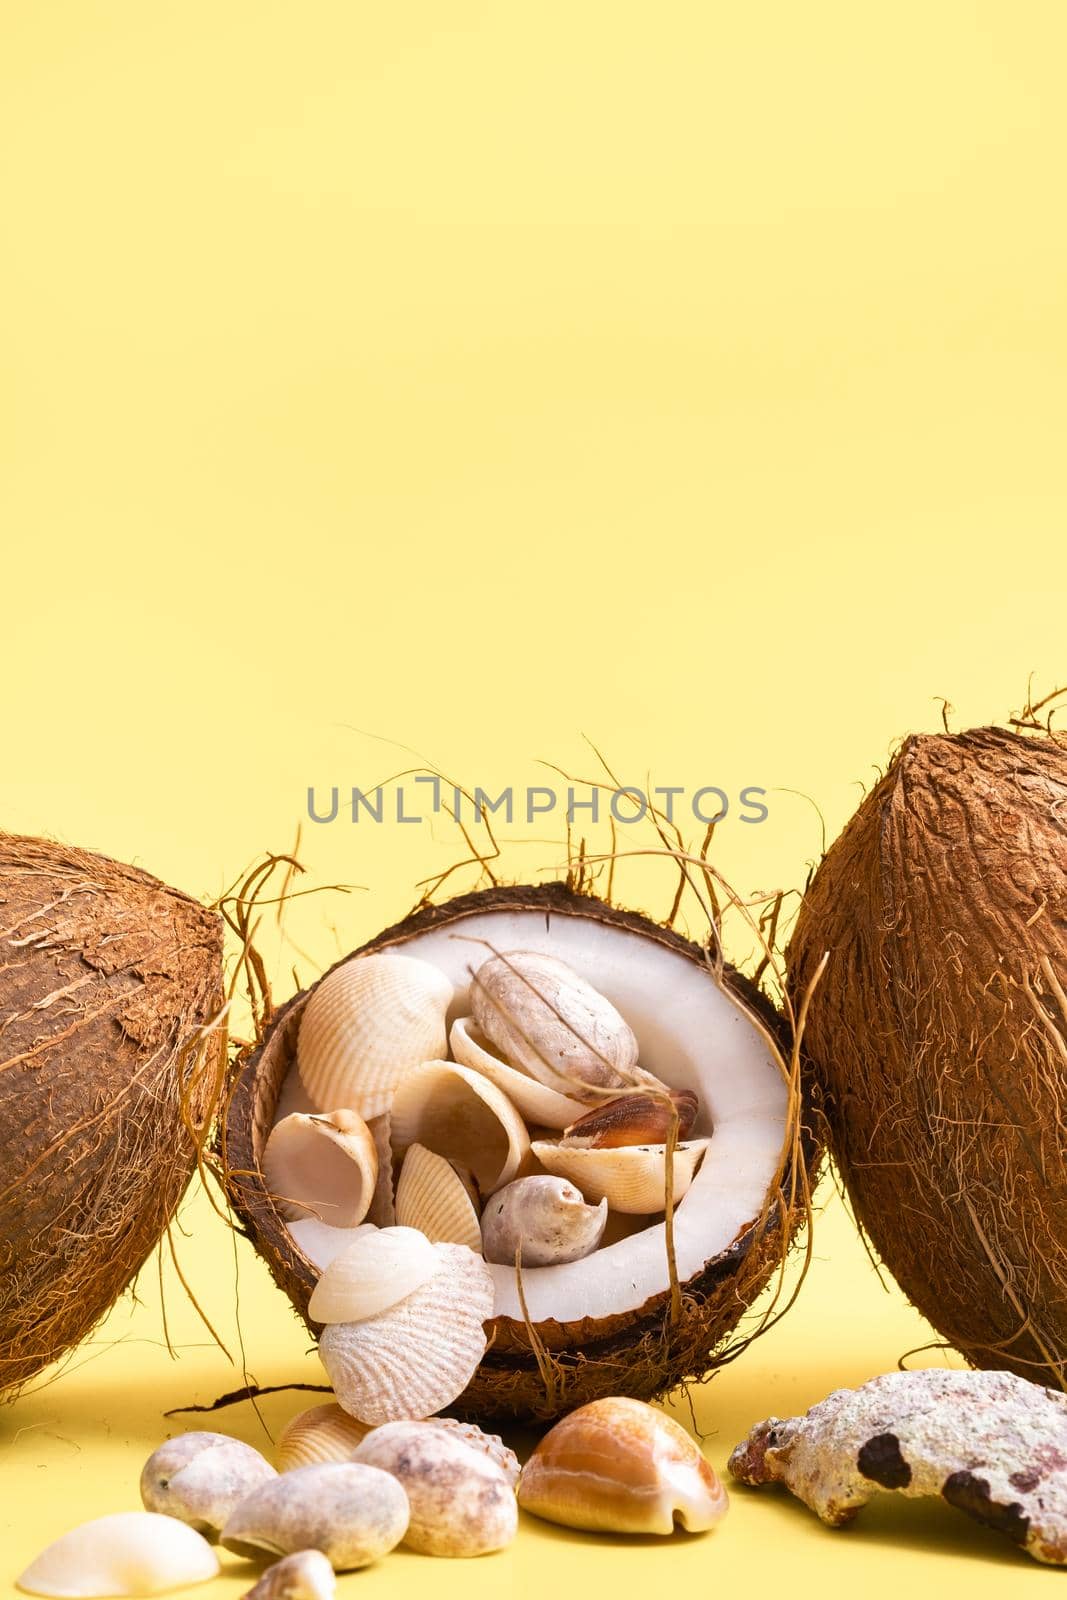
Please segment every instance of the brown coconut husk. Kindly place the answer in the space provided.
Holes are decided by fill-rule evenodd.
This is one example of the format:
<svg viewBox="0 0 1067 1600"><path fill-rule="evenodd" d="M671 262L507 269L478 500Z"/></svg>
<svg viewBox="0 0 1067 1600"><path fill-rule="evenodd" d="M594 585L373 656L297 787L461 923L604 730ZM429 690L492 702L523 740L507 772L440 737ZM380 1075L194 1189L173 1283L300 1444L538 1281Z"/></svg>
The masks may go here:
<svg viewBox="0 0 1067 1600"><path fill-rule="evenodd" d="M988 727L961 734L911 737L823 860L803 903L788 955L790 982L799 994L828 951L826 973L811 1001L804 1045L821 1097L832 1149L857 1218L900 1286L946 1340L976 1366L1005 1368L1046 1385L1067 1388L1067 736Z"/></svg>
<svg viewBox="0 0 1067 1600"><path fill-rule="evenodd" d="M811 1176L818 1157L797 1093L778 1185L768 1197L764 1214L697 1278L608 1323L525 1325L499 1318L491 1327L491 1347L455 1409L460 1415L480 1419L548 1420L592 1399L620 1392L644 1399L658 1398L685 1380L700 1378L735 1356L758 1330L730 1345L729 1337L759 1292L782 1266L796 1231L809 1213ZM260 1045L243 1057L223 1123L221 1149L228 1195L248 1235L313 1335L321 1331L306 1312L316 1276L276 1212L263 1180L260 1163L282 1084L294 1060L300 1015L310 990L298 994L277 1012ZM360 953L382 950L428 930L489 910L534 909L547 916L578 916L612 922L670 946L706 969L709 951L641 914L618 909L587 891L587 866L583 862L570 882L509 886L497 883L438 905L426 904L361 947ZM794 1054L781 1018L754 983L717 960L714 973L756 1017L788 1062ZM693 864L703 872L707 864L696 857Z"/></svg>
<svg viewBox="0 0 1067 1600"><path fill-rule="evenodd" d="M172 1220L225 1080L225 1034L218 1022L222 1004L221 925L218 916L136 868L47 840L0 835L0 1231L0 1392L7 1397L82 1340L132 1280Z"/></svg>

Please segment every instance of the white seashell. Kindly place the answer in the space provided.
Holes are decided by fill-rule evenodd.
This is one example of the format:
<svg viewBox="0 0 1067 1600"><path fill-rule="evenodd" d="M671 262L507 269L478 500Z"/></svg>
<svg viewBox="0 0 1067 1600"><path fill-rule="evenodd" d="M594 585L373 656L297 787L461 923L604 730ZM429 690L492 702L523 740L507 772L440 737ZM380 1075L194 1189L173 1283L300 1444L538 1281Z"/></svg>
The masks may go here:
<svg viewBox="0 0 1067 1600"><path fill-rule="evenodd" d="M549 1128L564 1128L581 1116L588 1108L586 1104L557 1091L509 1064L494 1052L472 1018L457 1018L450 1031L450 1049L456 1061L481 1073L503 1091L529 1124Z"/></svg>
<svg viewBox="0 0 1067 1600"><path fill-rule="evenodd" d="M444 1268L403 1301L376 1317L359 1323L334 1324L324 1329L318 1350L338 1399L347 1412L372 1425L404 1419L429 1417L450 1404L462 1393L479 1364L487 1346L484 1324L494 1313L493 1279L482 1258L462 1245L440 1244L432 1246Z"/></svg>
<svg viewBox="0 0 1067 1600"><path fill-rule="evenodd" d="M285 1472L306 1465L350 1460L356 1448L368 1431L368 1426L351 1417L335 1402L328 1402L307 1409L294 1416L281 1432L276 1445L276 1461L279 1472Z"/></svg>
<svg viewBox="0 0 1067 1600"><path fill-rule="evenodd" d="M397 1089L392 1111L392 1133L394 1148L402 1155L413 1143L421 1143L435 1153L471 1170L482 1194L489 1193L515 1177L530 1148L529 1136L519 1113L503 1093L485 1077L467 1067L442 1060L426 1061L407 1075Z"/></svg>
<svg viewBox="0 0 1067 1600"><path fill-rule="evenodd" d="M140 1491L145 1510L178 1518L209 1538L215 1539L235 1506L257 1486L276 1477L276 1471L255 1448L239 1440L214 1432L189 1432L174 1437L159 1447L147 1460L140 1476Z"/></svg>
<svg viewBox="0 0 1067 1600"><path fill-rule="evenodd" d="M102 1517L72 1529L46 1548L17 1579L17 1586L28 1593L73 1600L77 1597L148 1596L215 1578L220 1570L216 1554L200 1534L175 1518L148 1512L123 1512Z"/></svg>
<svg viewBox="0 0 1067 1600"><path fill-rule="evenodd" d="M516 950L494 955L472 975L471 1006L475 1022L483 1034L510 1063L563 1095L586 1101L598 1099L598 1091L633 1083L639 1049L634 1033L617 1009L564 961L552 956Z"/></svg>
<svg viewBox="0 0 1067 1600"><path fill-rule="evenodd" d="M307 1311L312 1321L325 1324L357 1322L378 1316L427 1283L442 1267L442 1261L426 1237L411 1227L396 1227L367 1230L328 1265L311 1295Z"/></svg>
<svg viewBox="0 0 1067 1600"><path fill-rule="evenodd" d="M336 1227L354 1227L363 1221L372 1203L378 1172L378 1157L372 1134L363 1119L354 1111L343 1109L324 1114L294 1113L276 1124L267 1139L261 1162L265 1182L279 1214L290 1221L310 1216Z"/></svg>
<svg viewBox="0 0 1067 1600"><path fill-rule="evenodd" d="M481 1233L477 1211L463 1180L447 1160L416 1143L407 1149L396 1190L396 1214L398 1223L418 1230L432 1241L463 1244L479 1253L481 1249Z"/></svg>
<svg viewBox="0 0 1067 1600"><path fill-rule="evenodd" d="M386 1112L369 1120L368 1125L375 1143L378 1159L378 1179L373 1199L366 1219L380 1227L393 1226L397 1220L395 1212L393 1186L393 1156L391 1140L391 1114Z"/></svg>
<svg viewBox="0 0 1067 1600"><path fill-rule="evenodd" d="M596 1207L586 1204L580 1190L564 1178L547 1174L522 1178L495 1193L486 1204L482 1220L483 1251L488 1262L514 1266L520 1249L522 1267L552 1266L582 1259L598 1247L607 1224L608 1204L603 1198Z"/></svg>
<svg viewBox="0 0 1067 1600"><path fill-rule="evenodd" d="M517 1454L497 1435L488 1433L475 1424L448 1417L433 1417L426 1420L429 1425L441 1428L462 1439L473 1448L488 1456L503 1472L512 1487L517 1485L521 1469Z"/></svg>
<svg viewBox="0 0 1067 1600"><path fill-rule="evenodd" d="M321 1222L316 1218L303 1218L286 1224L287 1230L304 1255L322 1272L357 1238L372 1230L373 1224L365 1222L354 1228L340 1228Z"/></svg>
<svg viewBox="0 0 1067 1600"><path fill-rule="evenodd" d="M323 1110L352 1107L368 1120L388 1110L396 1084L405 1072L422 1061L442 1056L446 1047L446 1014L453 995L452 984L436 966L415 958L388 953L376 953L351 959L324 978L310 995L301 1017L297 1050L300 1075L309 1094Z"/></svg>
<svg viewBox="0 0 1067 1600"><path fill-rule="evenodd" d="M431 1422L400 1421L372 1430L357 1452L357 1459L394 1474L406 1489L412 1513L404 1543L419 1553L449 1557L476 1557L505 1547L516 1535L518 1519L514 1488L500 1467L483 1451Z"/></svg>
<svg viewBox="0 0 1067 1600"><path fill-rule="evenodd" d="M577 1148L545 1141L535 1141L532 1146L534 1154L546 1171L568 1179L591 1201L606 1200L610 1210L627 1214L648 1215L665 1212L666 1145L631 1146L614 1148ZM677 1144L673 1164L673 1204L677 1204L688 1190L710 1141L704 1139Z"/></svg>
<svg viewBox="0 0 1067 1600"><path fill-rule="evenodd" d="M287 1556L266 1569L259 1581L244 1595L243 1600L331 1600L336 1591L336 1579L330 1561L318 1550L303 1550Z"/></svg>
<svg viewBox="0 0 1067 1600"><path fill-rule="evenodd" d="M263 1554L284 1555L314 1548L327 1557L336 1572L364 1567L394 1548L406 1534L409 1518L408 1498L396 1478L368 1465L349 1462L316 1464L293 1469L253 1492L235 1510L222 1531L222 1545L238 1555L255 1558Z"/></svg>

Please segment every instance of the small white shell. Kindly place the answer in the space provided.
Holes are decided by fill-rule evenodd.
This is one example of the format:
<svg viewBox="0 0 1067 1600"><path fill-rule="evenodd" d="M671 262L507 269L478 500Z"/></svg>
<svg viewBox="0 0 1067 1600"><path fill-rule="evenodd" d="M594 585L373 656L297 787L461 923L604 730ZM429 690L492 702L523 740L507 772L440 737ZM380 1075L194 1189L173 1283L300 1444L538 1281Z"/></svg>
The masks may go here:
<svg viewBox="0 0 1067 1600"><path fill-rule="evenodd" d="M637 1039L617 1008L560 958L524 951L514 951L495 954L471 976L471 1008L478 1028L510 1063L562 1094L580 1100L598 1099L597 1091L632 1083L638 1058Z"/></svg>
<svg viewBox="0 0 1067 1600"><path fill-rule="evenodd" d="M275 1452L278 1470L283 1473L306 1465L350 1460L356 1448L368 1431L368 1426L351 1417L334 1401L307 1408L292 1418L279 1435Z"/></svg>
<svg viewBox="0 0 1067 1600"><path fill-rule="evenodd" d="M338 1399L347 1412L372 1425L403 1419L428 1417L448 1406L462 1393L479 1365L487 1345L484 1323L493 1315L494 1299L493 1279L482 1258L462 1245L440 1244L433 1246L444 1268L398 1305L367 1321L326 1326L320 1341L320 1355Z"/></svg>
<svg viewBox="0 0 1067 1600"><path fill-rule="evenodd" d="M426 1061L408 1074L397 1089L392 1112L393 1147L401 1154L416 1142L471 1171L482 1194L489 1193L515 1177L530 1148L528 1132L515 1107L495 1085L475 1070L443 1060Z"/></svg>
<svg viewBox="0 0 1067 1600"><path fill-rule="evenodd" d="M253 1446L228 1436L207 1431L183 1433L165 1442L147 1460L140 1476L140 1494L146 1510L177 1518L214 1540L237 1503L255 1488L276 1476L275 1470Z"/></svg>
<svg viewBox="0 0 1067 1600"><path fill-rule="evenodd" d="M336 1579L330 1561L318 1550L303 1550L287 1556L266 1569L259 1581L244 1595L243 1600L331 1600L336 1591Z"/></svg>
<svg viewBox="0 0 1067 1600"><path fill-rule="evenodd" d="M301 1017L298 1040L298 1069L308 1093L323 1110L352 1107L368 1120L388 1110L395 1086L405 1072L420 1062L443 1055L446 1044L446 1015L453 993L451 982L436 966L415 958L389 953L377 953L350 959L322 980L309 997Z"/></svg>
<svg viewBox="0 0 1067 1600"><path fill-rule="evenodd" d="M432 1241L463 1244L475 1251L481 1251L481 1234L477 1212L464 1182L447 1160L416 1143L408 1148L397 1184L395 1205L398 1224L418 1230Z"/></svg>
<svg viewBox="0 0 1067 1600"><path fill-rule="evenodd" d="M410 1548L424 1554L451 1557L475 1557L503 1548L516 1536L518 1517L514 1489L499 1466L486 1454L455 1435L429 1422L398 1422L373 1430L357 1451L357 1459L394 1474L406 1489L411 1509L410 1523L404 1542Z"/></svg>
<svg viewBox="0 0 1067 1600"><path fill-rule="evenodd" d="M17 1579L17 1586L28 1593L72 1600L76 1597L147 1596L209 1580L220 1573L218 1558L203 1537L192 1528L170 1517L148 1512L124 1512L105 1516L72 1529L46 1548Z"/></svg>
<svg viewBox="0 0 1067 1600"><path fill-rule="evenodd" d="M517 1485L521 1469L519 1460L515 1452L503 1442L500 1436L486 1432L475 1424L448 1417L433 1417L426 1419L428 1424L445 1430L464 1440L470 1446L488 1456L503 1472L512 1487Z"/></svg>
<svg viewBox="0 0 1067 1600"><path fill-rule="evenodd" d="M309 1216L337 1227L351 1228L360 1225L370 1208L378 1174L378 1158L373 1137L364 1120L355 1112L343 1108L326 1114L292 1113L274 1126L266 1142L261 1163L266 1186L271 1193L275 1208L284 1219L295 1220Z"/></svg>
<svg viewBox="0 0 1067 1600"><path fill-rule="evenodd" d="M223 1546L241 1556L284 1555L307 1549L318 1549L338 1572L366 1566L397 1546L407 1529L410 1514L406 1495L396 1478L368 1465L348 1462L318 1464L295 1468L256 1490L237 1507L222 1531Z"/></svg>
<svg viewBox="0 0 1067 1600"><path fill-rule="evenodd" d="M494 1052L478 1029L472 1017L455 1019L450 1032L450 1048L456 1061L481 1073L505 1093L529 1124L549 1128L563 1129L587 1111L588 1106L579 1100L557 1092L526 1073L510 1065Z"/></svg>
<svg viewBox="0 0 1067 1600"><path fill-rule="evenodd" d="M303 1218L286 1224L287 1230L302 1252L321 1272L359 1237L372 1228L372 1224L366 1221L355 1228L338 1228L322 1222L315 1218Z"/></svg>
<svg viewBox="0 0 1067 1600"><path fill-rule="evenodd" d="M579 1189L565 1178L549 1175L537 1175L520 1179L495 1193L486 1204L482 1220L483 1253L488 1262L514 1266L520 1248L522 1267L550 1266L579 1260L595 1250L603 1237L608 1217L608 1203L603 1198L596 1207L586 1204Z"/></svg>
<svg viewBox="0 0 1067 1600"><path fill-rule="evenodd" d="M312 1321L325 1324L354 1323L378 1316L419 1289L443 1268L441 1260L426 1237L408 1226L368 1230L332 1261L322 1275L311 1296L307 1310Z"/></svg>
<svg viewBox="0 0 1067 1600"><path fill-rule="evenodd" d="M570 1179L590 1202L605 1199L612 1211L629 1214L648 1215L665 1212L666 1145L656 1145L609 1148L574 1148L546 1141L535 1141L531 1149L546 1171ZM704 1139L677 1144L673 1164L673 1202L676 1206L689 1188L710 1140Z"/></svg>

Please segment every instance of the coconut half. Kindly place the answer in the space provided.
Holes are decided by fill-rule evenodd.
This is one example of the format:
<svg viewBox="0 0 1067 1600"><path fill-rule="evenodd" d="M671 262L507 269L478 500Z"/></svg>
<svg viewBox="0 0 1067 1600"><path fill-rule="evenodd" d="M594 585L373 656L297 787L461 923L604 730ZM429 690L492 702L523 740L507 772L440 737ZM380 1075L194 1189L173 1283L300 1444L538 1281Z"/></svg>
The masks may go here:
<svg viewBox="0 0 1067 1600"><path fill-rule="evenodd" d="M669 1323L671 1281L666 1223L661 1215L576 1262L524 1269L520 1286L513 1266L491 1265L495 1299L490 1348L457 1408L471 1416L549 1417L600 1395L623 1392L647 1399L715 1365L713 1353L778 1264L798 1217L783 1218L779 1183L794 1140L796 1111L773 1043L779 1020L753 985L729 969L720 984L699 947L645 918L556 884L483 890L421 911L372 940L365 951L396 950L437 966L454 987L448 1022L471 1015L471 974L495 951L529 951L560 957L618 1008L638 1038L640 1064L673 1089L694 1091L700 1110L688 1138L705 1146L696 1175L673 1211L674 1255L682 1296L681 1317ZM223 1132L227 1165L243 1175L230 1198L273 1274L304 1318L319 1272L286 1228L259 1176L265 1143L281 1106L291 1105L296 1038L307 993L280 1010L263 1044L244 1061Z"/></svg>

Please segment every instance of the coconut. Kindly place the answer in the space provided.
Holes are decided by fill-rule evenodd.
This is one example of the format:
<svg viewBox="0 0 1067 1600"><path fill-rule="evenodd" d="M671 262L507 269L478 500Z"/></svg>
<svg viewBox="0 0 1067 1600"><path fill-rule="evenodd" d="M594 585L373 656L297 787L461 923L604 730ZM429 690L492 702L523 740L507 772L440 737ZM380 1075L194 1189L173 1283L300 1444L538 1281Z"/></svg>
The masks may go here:
<svg viewBox="0 0 1067 1600"><path fill-rule="evenodd" d="M0 1199L0 1393L13 1392L81 1340L126 1288L164 1231L186 1186L196 1157L192 1128L205 1119L225 1068L222 1032L204 1031L221 1007L221 927L219 917L138 869L46 840L0 835Z"/></svg>
<svg viewBox="0 0 1067 1600"><path fill-rule="evenodd" d="M961 735L911 737L825 857L803 902L788 955L789 981L801 994L827 951L829 962L811 1000L803 1042L822 1097L833 1152L859 1222L904 1291L940 1333L974 1365L1005 1368L1049 1386L1067 1384L1067 738L985 728Z"/></svg>
<svg viewBox="0 0 1067 1600"><path fill-rule="evenodd" d="M622 1393L648 1399L715 1366L715 1353L783 1257L802 1209L806 1175L793 1165L801 1106L778 1046L779 1018L754 986L731 969L717 973L704 950L667 928L560 884L494 888L421 909L352 954L392 951L438 966L454 988L447 1023L471 1014L472 975L493 953L518 951L562 959L620 1011L638 1038L641 1064L673 1090L693 1090L700 1108L690 1138L707 1142L696 1176L668 1218L625 1218L595 1253L575 1262L541 1266L491 1265L495 1300L487 1353L455 1409L472 1418L550 1418L598 1396ZM230 1197L259 1253L313 1333L307 1305L320 1271L297 1243L262 1179L262 1156L279 1107L292 1101L301 1017L316 987L298 995L278 1012L261 1045L246 1057L231 1096L222 1134L223 1165L231 1172ZM798 1160L809 1165L815 1155L809 1140Z"/></svg>

